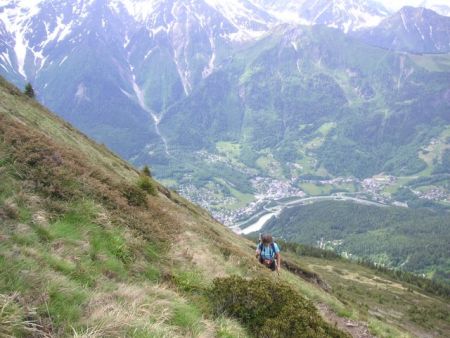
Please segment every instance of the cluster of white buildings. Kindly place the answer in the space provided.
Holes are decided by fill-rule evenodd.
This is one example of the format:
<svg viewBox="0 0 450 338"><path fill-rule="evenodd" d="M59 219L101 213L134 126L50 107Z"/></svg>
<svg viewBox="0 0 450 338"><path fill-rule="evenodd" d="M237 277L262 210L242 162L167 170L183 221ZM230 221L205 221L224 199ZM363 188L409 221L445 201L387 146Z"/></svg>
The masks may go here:
<svg viewBox="0 0 450 338"><path fill-rule="evenodd" d="M424 192L420 191L413 191L419 198L436 201L441 201L450 199L450 195L444 189L440 188L434 188Z"/></svg>

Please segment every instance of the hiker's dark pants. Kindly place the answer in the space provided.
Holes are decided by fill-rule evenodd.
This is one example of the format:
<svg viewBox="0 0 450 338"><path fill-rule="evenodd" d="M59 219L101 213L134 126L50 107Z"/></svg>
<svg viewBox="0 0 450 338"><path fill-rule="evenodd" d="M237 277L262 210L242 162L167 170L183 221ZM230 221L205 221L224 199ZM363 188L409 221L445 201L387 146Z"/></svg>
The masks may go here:
<svg viewBox="0 0 450 338"><path fill-rule="evenodd" d="M273 271L277 270L276 269L276 260L274 259L272 260L270 265L268 267L265 263L264 265L264 260L261 256L259 259L259 262L267 267Z"/></svg>

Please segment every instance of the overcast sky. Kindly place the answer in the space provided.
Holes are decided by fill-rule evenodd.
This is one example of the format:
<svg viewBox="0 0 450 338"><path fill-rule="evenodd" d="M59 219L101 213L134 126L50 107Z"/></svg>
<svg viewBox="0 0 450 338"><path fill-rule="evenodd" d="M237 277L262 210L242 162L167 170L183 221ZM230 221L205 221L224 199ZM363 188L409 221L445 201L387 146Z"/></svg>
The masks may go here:
<svg viewBox="0 0 450 338"><path fill-rule="evenodd" d="M411 6L419 6L424 4L425 2L428 6L435 5L445 5L450 6L450 0L375 0L383 4L386 8L390 9L397 10L404 6L410 5Z"/></svg>

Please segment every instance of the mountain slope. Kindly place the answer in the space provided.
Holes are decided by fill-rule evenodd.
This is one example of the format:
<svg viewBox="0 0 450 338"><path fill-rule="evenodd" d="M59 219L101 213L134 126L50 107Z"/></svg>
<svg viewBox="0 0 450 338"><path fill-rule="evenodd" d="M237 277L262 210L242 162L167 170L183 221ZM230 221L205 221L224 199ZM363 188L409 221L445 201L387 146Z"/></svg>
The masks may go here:
<svg viewBox="0 0 450 338"><path fill-rule="evenodd" d="M303 2L303 3L299 10L300 15L306 20L312 24L319 24L328 26L338 28L346 33L366 27L374 26L389 14L382 6L369 1L322 1L308 0Z"/></svg>
<svg viewBox="0 0 450 338"><path fill-rule="evenodd" d="M210 0L200 0L189 2L172 0L168 1L115 0L77 1L73 5L60 1L37 0L33 1L2 2L0 17L0 73L19 85L31 80L37 92L39 100L98 141L107 145L124 157L136 163L142 163L143 154L154 162L165 164L171 155L169 142L160 125L166 111L189 96L213 73L220 70L235 50L270 33L274 26L288 22L325 25L347 31L374 25L388 14L385 9L370 1L319 1L283 2L235 0L226 3ZM284 15L286 8L298 14L298 19L292 20Z"/></svg>
<svg viewBox="0 0 450 338"><path fill-rule="evenodd" d="M207 291L213 278L238 273L244 276L267 275L256 263L247 241L241 239L212 219L207 213L164 188L146 176L145 190L136 183L144 180L133 168L103 147L93 142L47 111L43 107L0 79L0 218L2 226L0 230L0 302L2 308L0 326L0 333L4 335L29 337L82 335L97 336L120 335L136 337L155 335L176 337L229 335L247 336L241 325L223 315L216 317L205 304L208 300ZM316 321L311 328L321 338L325 332L333 332L336 337L346 336L326 324L315 313ZM308 307L313 306L293 290L294 283L289 288L299 295L299 301Z"/></svg>
<svg viewBox="0 0 450 338"><path fill-rule="evenodd" d="M61 1L2 2L2 59L9 76L23 80L23 73L33 79L40 98L65 118L137 165L151 163L156 175L191 199L215 212L214 216L231 226L261 212L268 201L286 198L322 195L347 194L390 204L400 202L404 205L446 208L450 206L450 190L446 174L450 145L450 128L448 111L450 102L449 79L450 59L448 55L416 55L376 48L338 30L317 25L313 27L279 26L270 30L272 25L282 21L272 10L264 11L264 6L245 1L223 3L218 1L77 1L72 7ZM320 12L332 5L332 13L347 20L341 1L327 2L307 2ZM354 0L350 4L357 7L364 2ZM380 187L379 176L387 183Z"/></svg>
<svg viewBox="0 0 450 338"><path fill-rule="evenodd" d="M106 1L76 2L73 7L61 1L51 2L42 0L30 2L3 3L0 15L2 50L0 72L19 85L26 79L32 81L40 100L67 120L100 142L104 143L129 160L139 164L151 159L153 163L167 164L172 154L170 148L180 146L163 130L164 115L189 97L192 102L198 88L205 85L210 75L224 70L235 50L245 48L245 42L252 41L269 33L276 24L292 21L280 14L284 7L299 13L302 23L326 25L347 30L374 24L373 18L379 19L386 15L385 10L373 3L365 1L354 1L347 3L340 1L311 1L274 3L269 1L254 2L238 0L224 4L218 1L196 1L187 3L182 1ZM232 121L238 114L235 107L223 118L229 123L240 124ZM235 136L235 126L231 125L228 134ZM291 72L295 72L296 66L291 64ZM344 74L346 81L355 81ZM262 41L271 41L278 36L273 37ZM227 106L228 102L220 102L220 105ZM283 96L292 95L287 91Z"/></svg>
<svg viewBox="0 0 450 338"><path fill-rule="evenodd" d="M420 3L420 7L422 7L433 10L434 11L441 15L446 16L450 16L450 7L448 3L444 1L425 0Z"/></svg>
<svg viewBox="0 0 450 338"><path fill-rule="evenodd" d="M276 278L270 276L253 258L254 244L236 235L211 219L208 214L151 180L150 184L157 188L156 194L148 195L135 185L139 177L135 170L103 147L93 142L8 84L0 79L0 217L2 225L0 229L0 303L2 307L0 333L8 335L29 337L83 335L91 336L126 335L132 337L155 336L188 337L233 336L245 337L250 334L237 321L222 315L214 316L209 307L208 290L214 278L237 274L249 278L268 278L266 283L273 283ZM381 336L391 332L419 332L424 329L423 323L405 325L377 314L373 315L326 287L320 276L299 265L296 257L287 254L280 279L291 289L326 309L325 317L339 320L343 328L350 332L370 329ZM446 317L448 310L444 302L431 294L427 295L413 285L403 284L415 293L396 293L409 306L415 303L431 306ZM298 299L309 308L308 318L313 318L318 337L333 331L332 337L344 336L320 320L302 297ZM446 327L436 313L430 315L436 332L445 332ZM365 275L370 273L344 262L345 267ZM344 323L360 326L358 330L350 329ZM309 319L301 318L306 326ZM369 278L382 278L373 274Z"/></svg>
<svg viewBox="0 0 450 338"><path fill-rule="evenodd" d="M160 126L170 145L172 153L188 157L187 151L205 151L219 156L222 142L239 145L239 152L228 165L239 175L252 177L256 175L292 179L303 175L368 177L383 172L399 176L417 174L426 167L418 152L429 143L431 138L444 131L435 129L435 121L441 121L440 127L448 126L448 63L439 57L427 56L420 58L368 46L336 30L317 26L312 28L281 28L265 39L238 53L218 71L213 74L190 96L166 111ZM213 157L204 161L217 162ZM432 101L433 109L426 107ZM436 62L437 67L428 67ZM201 160L197 155L195 161Z"/></svg>
<svg viewBox="0 0 450 338"><path fill-rule="evenodd" d="M11 298L13 309L22 311L23 321L30 321L30 325L18 322L30 333L32 322L36 323L36 329L53 336L64 336L73 333L92 335L127 334L136 336L150 332L163 335L180 336L190 335L191 330L214 330L223 324L225 330L240 330L237 325L226 320L222 323L204 322L196 305L179 292L158 284L165 272L174 278L183 278L183 257L176 259L185 247L179 246L172 254L170 245L180 235L197 227L203 228L202 233L227 242L231 235L223 227L211 221L207 214L166 190L162 190L171 200L162 194L151 198L141 194L134 186L137 175L135 170L101 146L94 143L32 101L26 99L14 88L1 81L1 110L0 139L1 165L0 210L2 243L0 247L1 287L2 301ZM178 270L165 270L168 261L180 261ZM196 313L183 322L184 310ZM1 330L8 329L5 323L2 318ZM231 252L237 248L231 243Z"/></svg>
<svg viewBox="0 0 450 338"><path fill-rule="evenodd" d="M162 111L172 103L188 95L201 79L208 76L218 64L232 42L239 43L263 34L273 20L268 14L244 1L239 1L239 12L233 11L233 6L223 6L216 2L155 1L151 3L143 1L78 1L72 5L62 1L2 2L0 16L1 64L0 73L19 84L28 81L32 82L42 102L100 142L107 144L123 156L133 158L138 150L157 153L163 158L166 152L164 139L157 130Z"/></svg>
<svg viewBox="0 0 450 338"><path fill-rule="evenodd" d="M445 337L450 329L448 322L450 308L446 300L442 298L442 303L427 302L426 297L421 297L409 286L399 280L412 280L406 275L394 280L392 275L401 276L403 272L385 273L381 267L377 271L372 267L349 262L339 257L334 257L326 251L313 253L306 248L288 245L290 249L286 256L293 265L307 271L313 272L320 276L322 282L330 288L332 293L348 304L352 304L353 311L358 311L366 317L370 334L379 337L425 337L430 336ZM346 319L343 324L348 327L352 326L360 332L353 336L360 337L367 335L363 325L351 321L356 315L342 308L336 311L341 314L345 313ZM330 310L330 306L318 305L322 313L327 314ZM383 325L387 322L396 323L388 329ZM339 323L340 319L331 317L332 321ZM402 332L405 328L408 333Z"/></svg>
<svg viewBox="0 0 450 338"><path fill-rule="evenodd" d="M329 27L337 28L347 33L348 32L361 29L361 28L375 26L384 18L388 15L388 11L381 5L374 1L358 0L344 1L340 0L326 1L305 0L299 1L285 0L281 1L263 0L255 0L262 7L268 9L269 13L283 22L300 24L305 25L325 25Z"/></svg>
<svg viewBox="0 0 450 338"><path fill-rule="evenodd" d="M19 86L28 81L33 83L40 101L98 141L106 144L124 157L135 161L140 151L152 154L155 161L164 162L169 154L166 140L159 130L159 123L165 110L191 93L201 81L215 71L234 48L267 34L274 25L292 21L270 4L258 4L245 0L235 0L226 2L211 0L198 0L191 2L171 0L160 1L124 0L75 1L72 5L62 1L35 0L10 2L5 1L0 4L0 73ZM354 1L348 6L339 0L331 6L326 2L304 2L300 8L294 1L285 6L294 7L300 19L294 21L310 24L323 24L348 30L373 24L372 20L384 15L380 9L360 1ZM104 100L104 93L109 93L113 99Z"/></svg>
<svg viewBox="0 0 450 338"><path fill-rule="evenodd" d="M378 26L355 34L359 36L366 42L373 45L392 50L397 50L415 53L448 53L450 50L450 18L448 17L439 15L433 11L425 8L404 7L398 12L381 22Z"/></svg>

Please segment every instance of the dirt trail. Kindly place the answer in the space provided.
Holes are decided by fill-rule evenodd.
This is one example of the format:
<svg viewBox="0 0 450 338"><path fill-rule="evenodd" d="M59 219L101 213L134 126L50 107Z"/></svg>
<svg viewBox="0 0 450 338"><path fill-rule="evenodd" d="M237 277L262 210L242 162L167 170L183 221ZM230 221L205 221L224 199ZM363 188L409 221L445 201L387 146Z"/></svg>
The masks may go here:
<svg viewBox="0 0 450 338"><path fill-rule="evenodd" d="M346 318L343 318L336 315L327 305L320 303L321 304L316 304L316 306L322 316L329 324L334 325L343 331L349 333L352 337L357 338L377 338L370 333L366 323L363 323Z"/></svg>

